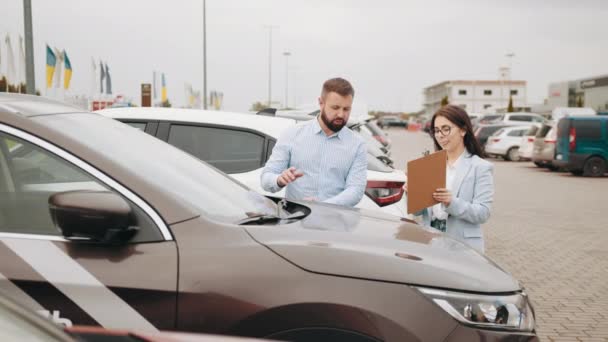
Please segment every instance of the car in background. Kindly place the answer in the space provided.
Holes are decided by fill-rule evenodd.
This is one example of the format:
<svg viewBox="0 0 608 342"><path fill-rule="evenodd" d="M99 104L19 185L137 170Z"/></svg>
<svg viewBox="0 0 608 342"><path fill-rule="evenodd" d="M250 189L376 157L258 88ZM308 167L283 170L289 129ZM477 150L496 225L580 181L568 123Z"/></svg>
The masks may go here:
<svg viewBox="0 0 608 342"><path fill-rule="evenodd" d="M544 167L554 171L558 170L558 168L553 162L555 155L555 148L557 133L555 126L555 122L551 121L548 121L542 124L535 137L534 142L532 156L532 160L535 165L539 167Z"/></svg>
<svg viewBox="0 0 608 342"><path fill-rule="evenodd" d="M501 129L506 127L510 127L512 125L504 124L479 124L476 129L474 133L475 136L478 140L482 148L485 148L488 138L497 131Z"/></svg>
<svg viewBox="0 0 608 342"><path fill-rule="evenodd" d="M589 177L601 177L608 171L608 116L596 116L583 116L565 117L559 120L557 127L557 136L555 164L568 170L575 175L581 175Z"/></svg>
<svg viewBox="0 0 608 342"><path fill-rule="evenodd" d="M375 121L371 120L369 120L365 122L365 126L371 133L373 137L377 140L386 148L390 150L391 146L391 141L386 132L377 125Z"/></svg>
<svg viewBox="0 0 608 342"><path fill-rule="evenodd" d="M520 160L528 160L526 161L532 160L534 145L535 137L538 131L540 130L541 126L535 125L530 127L528 131L522 136L519 149L519 156Z"/></svg>
<svg viewBox="0 0 608 342"><path fill-rule="evenodd" d="M402 127L406 128L408 127L408 123L407 121L395 116L383 116L378 119L378 126L381 128L398 127Z"/></svg>
<svg viewBox="0 0 608 342"><path fill-rule="evenodd" d="M260 179L263 168L271 153L276 142L285 130L296 124L295 120L278 117L205 110L139 107L100 110L98 113L130 125L173 145L210 164L259 192L271 195L262 189ZM402 217L407 217L402 187L405 182L405 176L403 172L391 168L392 160L383 158L383 153L372 154L368 153L367 189L357 207L378 210ZM348 122L356 132L362 123ZM368 134L367 142L380 144ZM276 196L282 196L285 190L281 190ZM311 120L317 116L310 116Z"/></svg>
<svg viewBox="0 0 608 342"><path fill-rule="evenodd" d="M538 114L525 112L511 112L503 114L488 115L484 116L480 121L480 123L488 123L499 124L499 123L515 125L521 124L522 125L528 125L532 123L540 124L546 121L544 117Z"/></svg>
<svg viewBox="0 0 608 342"><path fill-rule="evenodd" d="M518 125L518 126L507 127L500 129L489 137L485 146L485 151L488 156L497 157L501 157L506 160L511 161L519 161L519 149L522 138L529 130L531 126L522 126Z"/></svg>
<svg viewBox="0 0 608 342"><path fill-rule="evenodd" d="M260 195L205 162L154 137L115 120L37 96L0 94L0 189L5 194L0 202L0 287L17 291L58 319L69 320L75 325L98 325L108 328L150 332L169 330L301 341L399 342L404 341L537 341L534 312L524 288L507 272L465 244L401 218L379 212L305 201L288 201L276 197Z"/></svg>

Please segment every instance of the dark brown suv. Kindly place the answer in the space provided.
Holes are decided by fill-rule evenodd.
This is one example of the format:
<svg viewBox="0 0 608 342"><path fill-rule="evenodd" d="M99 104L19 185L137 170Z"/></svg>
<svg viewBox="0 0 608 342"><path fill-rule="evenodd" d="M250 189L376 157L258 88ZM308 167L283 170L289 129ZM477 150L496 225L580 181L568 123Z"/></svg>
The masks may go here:
<svg viewBox="0 0 608 342"><path fill-rule="evenodd" d="M124 328L140 331L169 330L204 332L303 341L461 341L536 340L533 311L519 283L490 260L461 243L398 218L374 212L308 202L292 202L261 196L205 163L137 129L93 113L87 113L40 97L0 95L0 277L2 290L59 323Z"/></svg>

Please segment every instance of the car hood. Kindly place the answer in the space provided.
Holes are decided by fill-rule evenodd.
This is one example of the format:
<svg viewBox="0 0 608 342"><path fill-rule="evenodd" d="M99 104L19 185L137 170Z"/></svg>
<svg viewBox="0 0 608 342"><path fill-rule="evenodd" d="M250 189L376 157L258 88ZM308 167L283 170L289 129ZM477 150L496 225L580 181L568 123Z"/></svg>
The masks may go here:
<svg viewBox="0 0 608 342"><path fill-rule="evenodd" d="M247 230L254 239L295 265L307 271L324 274L449 289L487 293L509 292L521 290L520 286L514 278L489 259L462 243L450 238L445 235L393 216L374 211L344 208L338 206L300 202L311 209L311 214L299 221L285 225L247 226Z"/></svg>

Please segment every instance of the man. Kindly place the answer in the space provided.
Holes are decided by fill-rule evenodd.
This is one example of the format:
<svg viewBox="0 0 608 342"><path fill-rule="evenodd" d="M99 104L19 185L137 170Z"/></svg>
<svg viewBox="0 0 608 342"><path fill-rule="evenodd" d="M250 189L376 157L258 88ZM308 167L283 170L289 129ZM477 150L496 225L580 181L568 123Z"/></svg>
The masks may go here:
<svg viewBox="0 0 608 342"><path fill-rule="evenodd" d="M261 175L262 188L270 192L277 192L287 185L286 198L318 201L353 207L360 201L365 191L367 166L366 148L362 139L345 126L349 118L353 102L354 90L349 82L341 78L334 78L325 82L319 99L320 113L316 119L292 127L279 139Z"/></svg>

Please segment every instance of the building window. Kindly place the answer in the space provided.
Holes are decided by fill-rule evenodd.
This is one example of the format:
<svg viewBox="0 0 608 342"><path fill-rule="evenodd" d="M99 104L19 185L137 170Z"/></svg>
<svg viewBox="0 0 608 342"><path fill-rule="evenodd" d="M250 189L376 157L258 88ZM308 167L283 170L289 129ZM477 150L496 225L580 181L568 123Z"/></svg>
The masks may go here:
<svg viewBox="0 0 608 342"><path fill-rule="evenodd" d="M489 104L484 104L483 108L486 109L490 108L491 107L493 106Z"/></svg>
<svg viewBox="0 0 608 342"><path fill-rule="evenodd" d="M488 96L492 95L492 90L487 89L485 90L484 91L484 95Z"/></svg>
<svg viewBox="0 0 608 342"><path fill-rule="evenodd" d="M510 89L510 94L513 95L518 95L518 90L514 89L512 89L511 91Z"/></svg>
<svg viewBox="0 0 608 342"><path fill-rule="evenodd" d="M459 95L467 95L467 90L463 89L460 89L458 92Z"/></svg>

